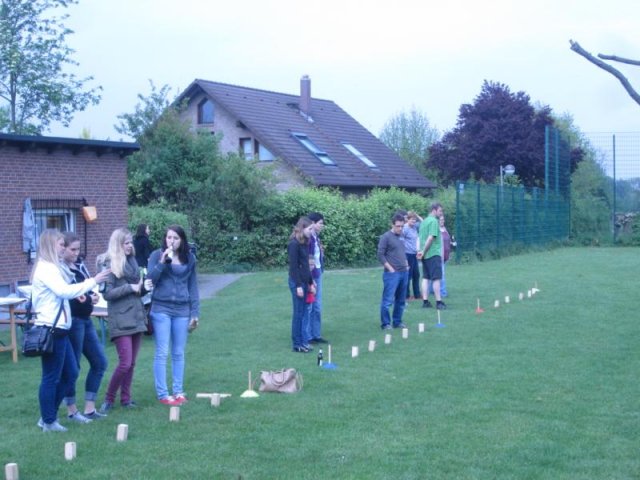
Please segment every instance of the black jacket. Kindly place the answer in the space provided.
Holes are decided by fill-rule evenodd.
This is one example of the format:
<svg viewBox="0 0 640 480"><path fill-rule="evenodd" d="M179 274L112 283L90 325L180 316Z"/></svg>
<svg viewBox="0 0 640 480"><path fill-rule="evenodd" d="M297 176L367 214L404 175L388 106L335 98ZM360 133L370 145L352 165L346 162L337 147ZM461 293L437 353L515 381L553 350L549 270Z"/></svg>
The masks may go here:
<svg viewBox="0 0 640 480"><path fill-rule="evenodd" d="M81 302L77 299L73 299L69 300L72 317L87 318L90 316L93 310L93 304L88 291L84 302ZM74 276L71 283L81 283L91 277L86 267L82 261L77 261L73 267L69 267L69 269Z"/></svg>
<svg viewBox="0 0 640 480"><path fill-rule="evenodd" d="M313 280L311 274L309 263L309 247L307 243L300 243L296 238L289 240L288 249L289 271L289 278L294 281L297 287L300 287L306 284L312 284Z"/></svg>
<svg viewBox="0 0 640 480"><path fill-rule="evenodd" d="M148 260L150 255L152 251L151 245L149 239L147 235L142 235L134 237L134 246L136 259L138 266L146 268L148 265Z"/></svg>

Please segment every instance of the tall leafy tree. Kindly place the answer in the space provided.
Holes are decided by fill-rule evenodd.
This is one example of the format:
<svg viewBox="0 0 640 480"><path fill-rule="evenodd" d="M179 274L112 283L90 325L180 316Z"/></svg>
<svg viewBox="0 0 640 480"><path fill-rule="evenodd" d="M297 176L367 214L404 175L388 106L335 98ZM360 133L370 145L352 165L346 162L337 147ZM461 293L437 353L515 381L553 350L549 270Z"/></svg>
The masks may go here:
<svg viewBox="0 0 640 480"><path fill-rule="evenodd" d="M158 120L162 115L170 106L172 102L169 97L171 93L171 88L166 84L159 88L154 84L152 80L149 81L151 91L149 95L138 94L138 98L139 102L136 104L134 112L121 114L117 117L121 122L114 127L117 132L130 136L138 141L146 134L150 133Z"/></svg>
<svg viewBox="0 0 640 480"><path fill-rule="evenodd" d="M190 123L182 117L183 106L168 101L170 90L166 85L158 89L151 81L151 94L138 96L139 101L134 112L119 115L120 124L115 126L119 132L134 137L140 145L140 150L129 157L128 176L129 203L135 205L149 205L160 204L189 215L192 232L202 239L205 235L204 230L230 227L247 229L251 228L251 217L257 206L270 191L272 176L270 169L257 167L256 162L248 161L236 154L223 154L219 148L219 137L213 136L208 132L193 131Z"/></svg>
<svg viewBox="0 0 640 480"><path fill-rule="evenodd" d="M430 122L426 114L414 107L409 111L403 111L395 115L388 120L383 127L379 135L380 140L386 145L397 153L403 159L415 167L423 174L429 174L428 167L428 150L429 146L439 139L439 132Z"/></svg>
<svg viewBox="0 0 640 480"><path fill-rule="evenodd" d="M530 102L530 97L524 92L512 93L506 85L500 83L485 81L479 94L472 104L461 105L455 129L443 135L442 140L433 144L429 149L431 166L440 170L443 180L448 183L458 180L474 179L492 182L499 176L500 166L511 164L515 166L517 175L525 185L541 185L544 180L544 144L545 126L553 124L550 107L543 106L536 109Z"/></svg>
<svg viewBox="0 0 640 480"><path fill-rule="evenodd" d="M58 121L68 127L75 112L84 110L90 104L97 104L100 100L100 86L83 91L85 84L94 77L80 79L66 70L79 64L72 59L74 52L66 43L66 37L74 32L63 25L69 14L56 16L54 10L76 4L78 0L1 0L0 7L0 98L6 102L6 121L0 127L9 132L23 134L40 134L47 130L52 121Z"/></svg>

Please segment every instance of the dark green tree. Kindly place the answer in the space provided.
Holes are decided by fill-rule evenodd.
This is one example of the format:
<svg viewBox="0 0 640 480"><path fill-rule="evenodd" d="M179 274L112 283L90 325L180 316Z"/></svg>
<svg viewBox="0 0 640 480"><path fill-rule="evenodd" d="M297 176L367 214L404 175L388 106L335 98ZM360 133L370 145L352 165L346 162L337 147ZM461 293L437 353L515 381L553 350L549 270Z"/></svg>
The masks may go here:
<svg viewBox="0 0 640 480"><path fill-rule="evenodd" d="M55 9L75 4L78 0L2 0L0 4L0 98L6 102L7 114L4 130L12 133L25 134L40 134L47 130L52 121L58 121L68 127L75 112L84 110L88 105L99 103L101 86L83 91L84 85L94 77L79 79L66 68L79 65L72 58L74 50L66 45L66 36L74 33L63 25L69 14L55 16Z"/></svg>

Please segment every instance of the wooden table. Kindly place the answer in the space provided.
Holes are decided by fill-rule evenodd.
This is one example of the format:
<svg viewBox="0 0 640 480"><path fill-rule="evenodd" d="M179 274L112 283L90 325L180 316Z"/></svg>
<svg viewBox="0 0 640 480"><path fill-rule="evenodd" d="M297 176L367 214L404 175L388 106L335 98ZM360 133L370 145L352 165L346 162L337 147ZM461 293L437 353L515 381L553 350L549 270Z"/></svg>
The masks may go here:
<svg viewBox="0 0 640 480"><path fill-rule="evenodd" d="M0 346L0 352L5 351L12 351L13 363L17 363L18 359L18 348L16 330L15 307L21 303L25 302L26 298L12 297L0 297L0 307L4 307L8 308L9 316L8 324L10 327L10 332L11 344L4 346ZM6 321L0 321L2 323L7 323Z"/></svg>

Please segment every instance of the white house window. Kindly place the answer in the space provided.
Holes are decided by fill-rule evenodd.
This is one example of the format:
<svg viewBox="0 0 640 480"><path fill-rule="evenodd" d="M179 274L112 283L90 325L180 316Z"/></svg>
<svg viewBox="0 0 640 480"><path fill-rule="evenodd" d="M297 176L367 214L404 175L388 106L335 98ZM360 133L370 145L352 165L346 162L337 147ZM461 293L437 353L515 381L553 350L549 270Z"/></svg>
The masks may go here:
<svg viewBox="0 0 640 480"><path fill-rule="evenodd" d="M374 163L370 160L355 147L351 144L346 142L342 142L342 145L349 151L359 159L366 165L371 168L377 168L376 164Z"/></svg>
<svg viewBox="0 0 640 480"><path fill-rule="evenodd" d="M214 104L208 99L203 99L198 105L198 124L210 124L214 123Z"/></svg>
<svg viewBox="0 0 640 480"><path fill-rule="evenodd" d="M84 235L84 240L82 243L82 249L86 254L86 238L87 224L81 212L82 207L87 205L85 199L77 198L58 199L40 198L33 198L31 201L33 216L33 229L31 233L35 241L35 248L37 251L40 236L45 229L56 229L62 232L73 232L79 235ZM32 250L32 259L34 253Z"/></svg>
<svg viewBox="0 0 640 480"><path fill-rule="evenodd" d="M251 138L240 138L239 143L240 141L240 152L241 156L247 160L253 160L254 157L253 142Z"/></svg>
<svg viewBox="0 0 640 480"><path fill-rule="evenodd" d="M241 156L247 160L252 160L256 159L260 161L272 161L276 158L272 153L257 140L254 140L250 138L240 138L240 152Z"/></svg>
<svg viewBox="0 0 640 480"><path fill-rule="evenodd" d="M258 158L261 161L271 161L275 160L275 158L273 154L263 145L256 141L257 146Z"/></svg>
<svg viewBox="0 0 640 480"><path fill-rule="evenodd" d="M56 229L62 232L76 232L76 215L78 211L77 209L64 208L50 209L40 209L34 208L33 210L35 223L35 245L37 250L39 243L39 238L42 232L46 229Z"/></svg>
<svg viewBox="0 0 640 480"><path fill-rule="evenodd" d="M330 158L328 154L319 148L304 134L292 133L292 136L298 140L307 150L315 156L325 165L330 166L334 166L335 162Z"/></svg>

